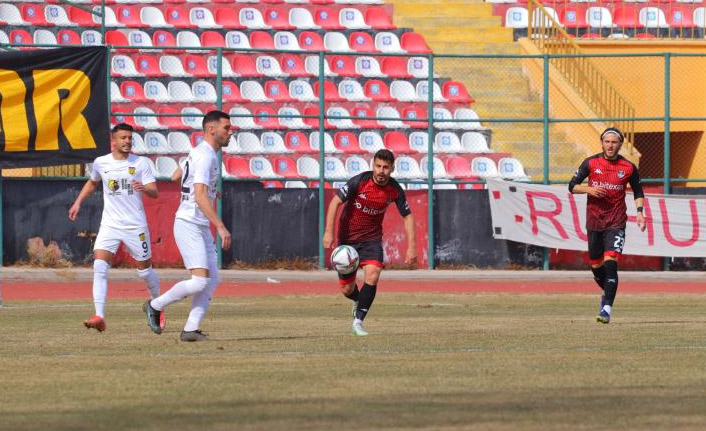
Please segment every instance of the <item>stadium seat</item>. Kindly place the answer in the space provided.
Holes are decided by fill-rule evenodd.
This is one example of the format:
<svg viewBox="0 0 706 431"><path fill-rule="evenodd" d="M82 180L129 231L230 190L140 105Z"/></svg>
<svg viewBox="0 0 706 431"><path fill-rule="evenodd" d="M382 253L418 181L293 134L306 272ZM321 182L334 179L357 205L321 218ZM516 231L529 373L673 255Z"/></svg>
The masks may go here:
<svg viewBox="0 0 706 431"><path fill-rule="evenodd" d="M360 31L355 31L350 34L348 42L351 49L358 52L377 52L373 38L369 33Z"/></svg>
<svg viewBox="0 0 706 431"><path fill-rule="evenodd" d="M550 27L552 24L550 17L561 24L558 14L554 8L544 5L545 13L542 13L539 9L534 9L532 18L533 26L538 27Z"/></svg>
<svg viewBox="0 0 706 431"><path fill-rule="evenodd" d="M346 169L343 163L339 158L335 157L327 156L324 162L324 174L326 179L333 179L346 180L348 176Z"/></svg>
<svg viewBox="0 0 706 431"><path fill-rule="evenodd" d="M318 77L319 75L319 69L320 65L319 61L319 57L313 55L305 57L305 70L311 75ZM330 68L328 62L324 60L323 62L324 76L336 76L337 74L333 73Z"/></svg>
<svg viewBox="0 0 706 431"><path fill-rule="evenodd" d="M156 47L176 47L177 43L174 34L169 31L165 30L158 30L153 33L152 38L152 45ZM180 52L182 51L175 50L166 50L163 52Z"/></svg>
<svg viewBox="0 0 706 431"><path fill-rule="evenodd" d="M250 163L247 159L240 157L228 157L225 161L225 166L227 174L232 177L239 178L255 178L250 168Z"/></svg>
<svg viewBox="0 0 706 431"><path fill-rule="evenodd" d="M137 132L133 132L132 137L132 153L137 154L147 154L147 149L143 139L141 135Z"/></svg>
<svg viewBox="0 0 706 431"><path fill-rule="evenodd" d="M289 10L289 15L288 20L291 25L296 28L301 30L314 29L319 29L320 27L314 21L314 19L311 13L308 9L300 7L295 7Z"/></svg>
<svg viewBox="0 0 706 431"><path fill-rule="evenodd" d="M693 12L693 19L694 25L698 28L706 28L706 8L702 7L696 7Z"/></svg>
<svg viewBox="0 0 706 431"><path fill-rule="evenodd" d="M167 76L161 70L156 58L150 55L143 55L135 57L135 65L138 72L143 75L149 77L162 77Z"/></svg>
<svg viewBox="0 0 706 431"><path fill-rule="evenodd" d="M667 20L667 24L671 27L678 29L681 28L685 29L689 29L694 27L694 23L692 17L692 12L690 7L677 5L671 5L668 13Z"/></svg>
<svg viewBox="0 0 706 431"><path fill-rule="evenodd" d="M200 130L202 126L202 119L204 115L204 112L197 108L193 107L184 107L181 111L182 116L181 119L182 123L188 128L196 130Z"/></svg>
<svg viewBox="0 0 706 431"><path fill-rule="evenodd" d="M411 82L406 80L393 80L390 85L390 96L394 99L401 102L419 101L420 100L417 96L415 89Z"/></svg>
<svg viewBox="0 0 706 431"><path fill-rule="evenodd" d="M478 122L479 118L476 112L469 108L459 108L454 111L454 119L457 127L461 129L472 130L483 129L479 121Z"/></svg>
<svg viewBox="0 0 706 431"><path fill-rule="evenodd" d="M338 83L338 92L339 96L345 100L355 102L364 101L368 101L371 99L366 96L362 87L359 81L351 79L345 79Z"/></svg>
<svg viewBox="0 0 706 431"><path fill-rule="evenodd" d="M181 48L201 48L201 42L199 36L195 32L187 30L182 30L177 33L176 38L177 46Z"/></svg>
<svg viewBox="0 0 706 431"><path fill-rule="evenodd" d="M424 57L412 57L407 60L407 70L408 74L415 78L421 78L425 79L428 78L429 74L428 59ZM434 77L439 77L435 73Z"/></svg>
<svg viewBox="0 0 706 431"><path fill-rule="evenodd" d="M447 174L450 178L461 179L465 179L470 178L474 176L471 171L469 161L464 158L456 156L450 156L445 161L445 167Z"/></svg>
<svg viewBox="0 0 706 431"><path fill-rule="evenodd" d="M96 24L91 13L83 10L76 7L71 6L67 6L67 10L70 21L76 25L80 27L95 27ZM3 19L0 15L0 20L6 21L8 20ZM0 12L2 9L3 5L0 4Z"/></svg>
<svg viewBox="0 0 706 431"><path fill-rule="evenodd" d="M281 129L278 119L276 117L277 113L271 107L260 104L252 109L254 116L253 122L261 128L268 129Z"/></svg>
<svg viewBox="0 0 706 431"><path fill-rule="evenodd" d="M167 140L169 148L169 152L173 154L184 154L189 153L192 147L191 146L189 138L184 132L169 132L167 136Z"/></svg>
<svg viewBox="0 0 706 431"><path fill-rule="evenodd" d="M427 54L432 52L423 36L421 34L413 32L407 32L402 34L400 41L401 45L401 49L405 51L410 53L421 54Z"/></svg>
<svg viewBox="0 0 706 431"><path fill-rule="evenodd" d="M376 30L392 30L397 28L393 25L392 20L385 9L381 7L369 7L365 12L365 22L371 27Z"/></svg>
<svg viewBox="0 0 706 431"><path fill-rule="evenodd" d="M329 51L340 52L351 52L352 50L348 44L348 40L344 34L339 32L327 32L324 36L323 41L325 50Z"/></svg>
<svg viewBox="0 0 706 431"><path fill-rule="evenodd" d="M57 40L58 44L67 45L81 45L81 40L79 35L76 31L67 29L63 29L58 31L57 36Z"/></svg>
<svg viewBox="0 0 706 431"><path fill-rule="evenodd" d="M191 23L189 18L189 14L186 9L180 6L173 6L166 8L165 16L166 22L174 27L181 29L185 29L196 28L196 26Z"/></svg>
<svg viewBox="0 0 706 431"><path fill-rule="evenodd" d="M479 156L472 159L471 164L471 172L473 176L477 176L483 178L491 178L500 177L495 163L492 159L483 156Z"/></svg>
<svg viewBox="0 0 706 431"><path fill-rule="evenodd" d="M122 5L116 7L116 18L123 26L131 28L141 28L146 27L140 19L140 14L132 6L128 5Z"/></svg>
<svg viewBox="0 0 706 431"><path fill-rule="evenodd" d="M415 89L416 95L418 100L423 101L428 101L429 96L428 85L428 81L424 80L420 80L416 85ZM449 101L442 95L441 89L437 83L433 81L433 102L439 102L441 103Z"/></svg>
<svg viewBox="0 0 706 431"><path fill-rule="evenodd" d="M302 80L294 80L289 82L289 96L293 99L302 102L314 102L318 100L318 99L308 81Z"/></svg>
<svg viewBox="0 0 706 431"><path fill-rule="evenodd" d="M33 39L32 43L35 45L55 45L58 43L56 37L52 31L44 29L37 29L33 34Z"/></svg>
<svg viewBox="0 0 706 431"><path fill-rule="evenodd" d="M265 152L264 148L259 137L255 133L249 132L241 132L237 134L237 143L238 147L237 152L241 153L250 154L260 154Z"/></svg>
<svg viewBox="0 0 706 431"><path fill-rule="evenodd" d="M11 4L0 4L0 22L12 26L26 26L33 25L32 23L25 20L22 15L24 15L20 11L15 5Z"/></svg>
<svg viewBox="0 0 706 431"><path fill-rule="evenodd" d="M391 151L395 154L406 154L410 153L408 139L404 133L399 131L388 131L384 136L384 148L385 148ZM363 144L360 146L364 148Z"/></svg>
<svg viewBox="0 0 706 431"><path fill-rule="evenodd" d="M584 28L588 27L587 19L587 7L582 4L568 4L560 11L560 21L567 29Z"/></svg>
<svg viewBox="0 0 706 431"><path fill-rule="evenodd" d="M313 31L302 31L298 37L299 45L303 50L316 51L321 51L325 49L323 42L323 40L319 34Z"/></svg>
<svg viewBox="0 0 706 431"><path fill-rule="evenodd" d="M278 110L279 120L278 118L279 124L282 128L291 129L306 129L310 127L305 123L301 117L301 112L297 109L290 106L286 106L282 107Z"/></svg>
<svg viewBox="0 0 706 431"><path fill-rule="evenodd" d="M110 117L111 125L115 125L119 123L125 123L130 125L136 129L142 129L142 127L137 125L134 120L134 116L128 109L121 107L111 106L111 113Z"/></svg>
<svg viewBox="0 0 706 431"><path fill-rule="evenodd" d="M364 17L362 13L359 9L353 8L342 8L339 12L339 22L344 28L349 29L370 29L370 26L365 23Z"/></svg>
<svg viewBox="0 0 706 431"><path fill-rule="evenodd" d="M217 7L214 12L214 21L223 28L228 29L240 29L244 28L240 21L237 9L230 7Z"/></svg>
<svg viewBox="0 0 706 431"><path fill-rule="evenodd" d="M344 28L339 22L338 15L333 9L329 8L317 8L314 13L314 20L315 24L319 26L325 30L338 30Z"/></svg>
<svg viewBox="0 0 706 431"><path fill-rule="evenodd" d="M345 164L345 169L348 176L351 177L370 170L369 164L363 157L357 156L351 156L346 159Z"/></svg>
<svg viewBox="0 0 706 431"><path fill-rule="evenodd" d="M353 57L349 56L341 55L337 55L329 57L329 62L330 68L332 72L339 76L346 77L357 77L358 75L355 70L355 66Z"/></svg>
<svg viewBox="0 0 706 431"><path fill-rule="evenodd" d="M462 134L461 143L463 152L476 153L486 153L493 152L489 149L487 141L484 135L478 132L466 132Z"/></svg>
<svg viewBox="0 0 706 431"><path fill-rule="evenodd" d="M216 31L212 30L208 30L201 33L200 38L200 42L201 46L206 47L217 47L225 48L226 46L224 37L221 32Z"/></svg>
<svg viewBox="0 0 706 431"><path fill-rule="evenodd" d="M231 67L233 71L237 70L238 75L244 78L255 77L263 76L258 71L255 62L255 60L253 56L245 54L239 54L232 57L231 62Z"/></svg>
<svg viewBox="0 0 706 431"><path fill-rule="evenodd" d="M227 146L223 147L222 152L226 154L233 154L240 153L241 149L240 144L238 139L236 139L236 135L232 135L230 140L229 140ZM240 132L243 133L245 132Z"/></svg>
<svg viewBox="0 0 706 431"><path fill-rule="evenodd" d="M333 138L335 147L338 151L350 154L363 153L364 151L360 148L357 137L354 133L346 131L339 131L334 134Z"/></svg>
<svg viewBox="0 0 706 431"><path fill-rule="evenodd" d="M351 117L350 112L346 109L342 107L331 107L326 111L326 115L330 124L334 127L338 129L343 129L358 128L359 126L353 123L352 119L348 118L339 118L342 117Z"/></svg>
<svg viewBox="0 0 706 431"><path fill-rule="evenodd" d="M267 8L264 12L264 20L265 24L274 29L279 30L291 30L295 28L295 26L291 25L289 21L287 13L283 9L275 8Z"/></svg>
<svg viewBox="0 0 706 431"><path fill-rule="evenodd" d="M250 49L251 47L249 39L247 35L241 31L228 31L225 36L226 48L237 48Z"/></svg>
<svg viewBox="0 0 706 431"><path fill-rule="evenodd" d="M385 53L405 53L400 44L400 42L396 34L392 32L378 32L375 36L375 46L378 51Z"/></svg>
<svg viewBox="0 0 706 431"><path fill-rule="evenodd" d="M0 43L7 44L11 43L10 42L10 40L8 34L4 32L6 31L0 30Z"/></svg>
<svg viewBox="0 0 706 431"><path fill-rule="evenodd" d="M199 28L204 29L211 29L222 28L221 25L216 23L213 15L210 9L203 7L192 7L189 12L189 19L191 24Z"/></svg>
<svg viewBox="0 0 706 431"><path fill-rule="evenodd" d="M613 19L610 10L605 7L589 7L586 12L586 19L588 27L595 28L605 28L612 29L613 25Z"/></svg>
<svg viewBox="0 0 706 431"><path fill-rule="evenodd" d="M318 153L320 150L320 144L319 146L320 138L320 131L312 131L309 135L309 143L311 149ZM338 151L335 147L331 135L328 133L324 133L324 153L337 153Z"/></svg>
<svg viewBox="0 0 706 431"><path fill-rule="evenodd" d="M206 62L202 56L192 55L187 55L183 57L183 66L185 71L192 76L202 78L211 77L211 74L208 69Z"/></svg>
<svg viewBox="0 0 706 431"><path fill-rule="evenodd" d="M71 26L76 26L76 24L70 21L66 10L60 5L56 5L50 4L45 7L44 12L45 23L46 22L53 25L62 27Z"/></svg>
<svg viewBox="0 0 706 431"><path fill-rule="evenodd" d="M408 60L404 57L385 57L382 62L382 72L384 75L394 79L395 78L402 78L407 79L412 77L408 71Z"/></svg>
<svg viewBox="0 0 706 431"><path fill-rule="evenodd" d="M161 129L165 128L161 120L154 116L155 112L151 109L146 107L138 107L133 110L134 116L134 121L138 128L149 130L156 129ZM166 109L162 107L158 113L162 113L162 109Z"/></svg>
<svg viewBox="0 0 706 431"><path fill-rule="evenodd" d="M498 172L501 177L508 180L521 181L529 181L529 177L527 176L521 163L518 159L511 157L501 158L498 162Z"/></svg>
<svg viewBox="0 0 706 431"><path fill-rule="evenodd" d="M256 58L256 68L259 74L270 77L282 77L287 76L280 67L279 63L275 57L267 55L261 55Z"/></svg>
<svg viewBox="0 0 706 431"><path fill-rule="evenodd" d="M143 26L148 26L154 28L168 28L173 27L172 25L167 23L161 9L153 6L146 6L141 8L139 14L140 20Z"/></svg>
<svg viewBox="0 0 706 431"><path fill-rule="evenodd" d="M601 39L604 37L599 33L592 33L588 32L590 33L585 33L582 35L581 36L582 39Z"/></svg>
<svg viewBox="0 0 706 431"><path fill-rule="evenodd" d="M474 103L475 101L469 95L465 86L462 82L454 81L446 81L442 86L442 95L451 102L466 103Z"/></svg>
<svg viewBox="0 0 706 431"><path fill-rule="evenodd" d="M516 28L528 28L529 18L528 10L523 7L511 7L507 9L505 16L505 27Z"/></svg>
<svg viewBox="0 0 706 431"><path fill-rule="evenodd" d="M337 87L332 81L326 80L324 82L324 99L329 102L334 101L341 101L345 100L340 96ZM314 95L318 97L320 93L319 90L320 86L318 80L313 83L313 87L312 85Z"/></svg>
<svg viewBox="0 0 706 431"><path fill-rule="evenodd" d="M272 102L272 99L268 98L265 94L264 88L262 86L259 81L253 80L247 80L240 83L240 93L243 98L251 102Z"/></svg>
<svg viewBox="0 0 706 431"><path fill-rule="evenodd" d="M126 35L122 32L118 30L110 30L105 32L105 38L106 44L116 46L120 46L124 47L130 45ZM128 51L132 51L123 48L123 52Z"/></svg>
<svg viewBox="0 0 706 431"><path fill-rule="evenodd" d="M426 107L422 107L422 105L414 105L403 108L402 112L402 116L405 120L404 123L404 127L418 128L422 128L424 129L428 128L428 123L427 121L428 115Z"/></svg>
<svg viewBox="0 0 706 431"><path fill-rule="evenodd" d="M352 121L359 127L365 129L378 129L384 127L375 119L375 114L371 108L367 106L363 105L356 105L352 111L352 115L357 118Z"/></svg>
<svg viewBox="0 0 706 431"><path fill-rule="evenodd" d="M363 150L373 154L379 150L385 148L382 136L378 132L374 131L365 131L360 133L358 137L359 145L361 148Z"/></svg>
<svg viewBox="0 0 706 431"><path fill-rule="evenodd" d="M463 147L462 149L461 143L457 134L450 132L440 132L435 135L434 145L435 149L440 153L458 153L463 152Z"/></svg>
<svg viewBox="0 0 706 431"><path fill-rule="evenodd" d="M246 28L253 29L268 29L270 28L264 21L264 19L259 9L247 7L240 10L239 15L239 20L240 24Z"/></svg>
<svg viewBox="0 0 706 431"><path fill-rule="evenodd" d="M281 81L275 80L270 80L266 82L265 81L264 90L265 97L276 102L290 102L294 100L290 96L289 91L285 83Z"/></svg>
<svg viewBox="0 0 706 431"><path fill-rule="evenodd" d="M110 99L111 103L125 103L130 102L130 100L123 97L121 93L120 88L116 82L111 80L110 85Z"/></svg>
<svg viewBox="0 0 706 431"><path fill-rule="evenodd" d="M33 45L33 38L31 34L27 30L21 29L15 29L9 32L9 40L14 44ZM21 48L24 49L32 49L30 48Z"/></svg>
<svg viewBox="0 0 706 431"><path fill-rule="evenodd" d="M274 45L275 49L282 50L301 50L296 37L293 33L286 31L281 31L274 34Z"/></svg>
<svg viewBox="0 0 706 431"><path fill-rule="evenodd" d="M429 153L428 143L429 145L429 136L427 132L418 131L410 133L408 140L409 149L416 152L423 153Z"/></svg>
<svg viewBox="0 0 706 431"><path fill-rule="evenodd" d="M20 6L21 14L21 19L30 25L35 26L53 26L54 24L46 21L44 14L44 10L42 6L33 4L25 3ZM13 24L16 25L28 25L26 24ZM4 20L1 18L0 16L0 20Z"/></svg>
<svg viewBox="0 0 706 431"><path fill-rule="evenodd" d="M281 70L287 75L291 77L299 77L312 76L306 70L303 62L300 56L296 54L284 54L280 56L280 62Z"/></svg>
<svg viewBox="0 0 706 431"><path fill-rule="evenodd" d="M320 166L318 161L312 157L308 156L302 156L298 158L296 163L298 176L305 178L318 178L319 174Z"/></svg>
<svg viewBox="0 0 706 431"><path fill-rule="evenodd" d="M105 14L104 21L106 27L125 27L125 25L118 21L115 13L111 7L105 5L104 14ZM94 6L92 11L98 12L98 15L91 14L91 18L96 25L99 26L101 25L101 18L100 14L102 9L100 6Z"/></svg>
<svg viewBox="0 0 706 431"><path fill-rule="evenodd" d="M433 179L441 179L448 178L444 163L437 157L433 157L432 161L433 171ZM420 159L419 165L423 176L428 178L428 156L425 156Z"/></svg>
<svg viewBox="0 0 706 431"><path fill-rule="evenodd" d="M669 28L664 11L658 7L645 7L640 9L638 18L641 26L648 28Z"/></svg>
<svg viewBox="0 0 706 431"><path fill-rule="evenodd" d="M241 96L239 88L234 82L230 81L222 81L222 98L224 103L241 103L246 100Z"/></svg>
<svg viewBox="0 0 706 431"><path fill-rule="evenodd" d="M295 178L299 177L297 169L297 165L295 161L288 157L284 156L273 157L273 161L272 165L274 169L276 176L280 176L286 178Z"/></svg>
<svg viewBox="0 0 706 431"><path fill-rule="evenodd" d="M113 55L111 59L111 75L116 76L133 77L142 76L142 74L137 71L131 57L124 55Z"/></svg>
<svg viewBox="0 0 706 431"><path fill-rule="evenodd" d="M263 132L260 138L261 145L265 152L270 153L279 153L277 154L285 153L288 151L284 144L284 141L281 135L275 132L267 131L269 132Z"/></svg>
<svg viewBox="0 0 706 431"><path fill-rule="evenodd" d="M319 129L320 125L319 117L320 113L318 107L319 106L309 106L304 108L303 114L312 118L306 118L302 121L306 124L311 128L314 129ZM327 121L325 121L324 129L331 128Z"/></svg>
<svg viewBox="0 0 706 431"><path fill-rule="evenodd" d="M409 179L419 179L425 177L422 173L419 165L415 159L408 156L403 155L396 157L395 162L395 168L392 174L392 176L396 178Z"/></svg>
<svg viewBox="0 0 706 431"><path fill-rule="evenodd" d="M398 111L394 107L388 106L385 106L377 108L376 115L377 118L390 118L386 120L377 120L380 126L387 128L405 128L410 127L401 121L401 117Z"/></svg>
<svg viewBox="0 0 706 431"><path fill-rule="evenodd" d="M195 103L217 103L217 93L215 88L211 82L203 80L199 80L194 82L193 81L191 88Z"/></svg>
<svg viewBox="0 0 706 431"><path fill-rule="evenodd" d="M273 36L269 32L265 31L251 31L249 38L251 47L255 49L273 49L275 48Z"/></svg>
<svg viewBox="0 0 706 431"><path fill-rule="evenodd" d="M167 83L168 96L171 102L183 103L187 103L194 102L195 98L190 85L184 81L178 80L173 80Z"/></svg>
<svg viewBox="0 0 706 431"><path fill-rule="evenodd" d="M192 147L196 147L197 146L203 141L204 135L203 131L196 131L194 132L192 131L189 138L190 138L191 143Z"/></svg>
<svg viewBox="0 0 706 431"><path fill-rule="evenodd" d="M357 74L364 77L387 77L387 75L382 72L378 61L375 57L365 56L357 56L355 62L355 69Z"/></svg>
<svg viewBox="0 0 706 431"><path fill-rule="evenodd" d="M643 26L640 22L637 8L630 6L616 6L613 10L613 21L614 25L620 28L642 28Z"/></svg>
<svg viewBox="0 0 706 431"><path fill-rule="evenodd" d="M250 158L250 171L254 176L262 178L270 178L279 177L274 171L272 165L268 159L260 156Z"/></svg>
<svg viewBox="0 0 706 431"><path fill-rule="evenodd" d="M127 81L123 81L120 85L120 91L123 96L129 100L136 103L144 103L149 102L145 95L142 84L135 81L129 80Z"/></svg>
<svg viewBox="0 0 706 431"><path fill-rule="evenodd" d="M364 92L365 96L374 101L388 101L392 100L389 89L387 85L384 81L380 80L369 80L365 82L364 88Z"/></svg>
<svg viewBox="0 0 706 431"><path fill-rule="evenodd" d="M151 47L152 45L151 39L149 35L145 32L140 30L131 30L128 34L128 41L130 46L137 47Z"/></svg>
<svg viewBox="0 0 706 431"><path fill-rule="evenodd" d="M314 151L310 146L308 138L303 132L299 131L289 131L285 133L284 139L284 143L285 147L288 151L300 153L313 153Z"/></svg>
<svg viewBox="0 0 706 431"><path fill-rule="evenodd" d="M148 132L144 134L144 142L146 146L148 154L165 154L169 153L169 146L166 137L162 133L156 132Z"/></svg>

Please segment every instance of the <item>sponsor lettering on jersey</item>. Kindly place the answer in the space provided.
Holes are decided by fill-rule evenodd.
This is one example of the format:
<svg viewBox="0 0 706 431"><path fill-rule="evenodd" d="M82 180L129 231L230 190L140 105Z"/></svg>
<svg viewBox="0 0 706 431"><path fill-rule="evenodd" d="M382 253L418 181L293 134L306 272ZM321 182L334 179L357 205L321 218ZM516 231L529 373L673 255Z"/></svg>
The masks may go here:
<svg viewBox="0 0 706 431"><path fill-rule="evenodd" d="M591 182L591 186L594 187L599 187L604 188L610 190L623 190L625 189L625 185L621 184L613 184L601 181L597 181L593 180Z"/></svg>

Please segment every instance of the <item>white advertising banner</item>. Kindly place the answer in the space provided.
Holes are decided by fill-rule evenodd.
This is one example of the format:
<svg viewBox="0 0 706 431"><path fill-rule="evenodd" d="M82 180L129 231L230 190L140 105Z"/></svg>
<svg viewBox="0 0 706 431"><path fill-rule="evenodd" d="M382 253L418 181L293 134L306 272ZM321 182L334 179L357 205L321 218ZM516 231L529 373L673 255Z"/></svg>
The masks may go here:
<svg viewBox="0 0 706 431"><path fill-rule="evenodd" d="M494 237L551 248L586 251L586 194L571 194L566 186L550 186L493 180L487 180ZM706 257L706 197L653 195L645 195L644 213L647 226L645 232L640 232L635 221L635 207L633 195L628 192L626 199L628 218L624 254L651 256L686 257Z"/></svg>

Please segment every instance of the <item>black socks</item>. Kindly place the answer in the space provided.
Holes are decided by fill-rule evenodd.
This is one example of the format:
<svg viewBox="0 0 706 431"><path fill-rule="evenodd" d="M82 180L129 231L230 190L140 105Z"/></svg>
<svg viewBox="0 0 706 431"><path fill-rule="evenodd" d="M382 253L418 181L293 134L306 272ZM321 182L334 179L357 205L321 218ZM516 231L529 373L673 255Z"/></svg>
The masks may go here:
<svg viewBox="0 0 706 431"><path fill-rule="evenodd" d="M605 270L604 293L605 299L604 304L612 306L617 292L618 284L618 262L613 260L609 260L604 263L603 267Z"/></svg>
<svg viewBox="0 0 706 431"><path fill-rule="evenodd" d="M364 319L375 298L377 286L375 285L370 285L366 283L362 287L359 294L357 310L356 311L356 318L361 320L365 320Z"/></svg>
<svg viewBox="0 0 706 431"><path fill-rule="evenodd" d="M603 264L603 266L596 268L591 268L594 275L594 279L595 281L601 289L604 289L605 278L606 276L605 267Z"/></svg>
<svg viewBox="0 0 706 431"><path fill-rule="evenodd" d="M354 287L353 291L349 294L343 295L354 302L359 300L359 291L357 285L354 285Z"/></svg>

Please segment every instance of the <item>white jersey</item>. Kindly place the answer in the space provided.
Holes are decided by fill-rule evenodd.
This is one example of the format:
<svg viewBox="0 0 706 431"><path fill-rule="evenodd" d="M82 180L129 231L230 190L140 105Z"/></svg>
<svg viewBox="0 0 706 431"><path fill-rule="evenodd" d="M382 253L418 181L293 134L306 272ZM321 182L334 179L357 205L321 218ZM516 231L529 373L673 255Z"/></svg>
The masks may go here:
<svg viewBox="0 0 706 431"><path fill-rule="evenodd" d="M181 186L181 200L180 205L176 213L176 218L200 225L210 226L210 222L206 217L198 206L195 200L194 184L205 184L208 189L208 196L211 203L215 200L217 193L217 184L219 173L218 159L216 153L207 142L203 142L191 150L187 158L181 164L182 173Z"/></svg>
<svg viewBox="0 0 706 431"><path fill-rule="evenodd" d="M116 160L111 153L95 159L90 176L91 181L102 181L104 206L102 216L101 225L116 228L147 228L147 222L142 199L142 193L133 189L133 180L146 184L155 182L155 178L150 165L146 158L130 154L126 160Z"/></svg>

